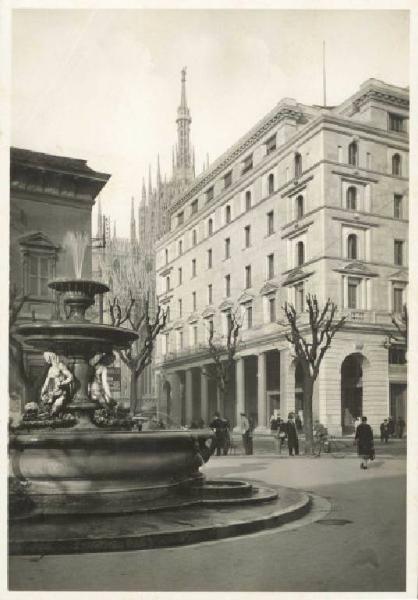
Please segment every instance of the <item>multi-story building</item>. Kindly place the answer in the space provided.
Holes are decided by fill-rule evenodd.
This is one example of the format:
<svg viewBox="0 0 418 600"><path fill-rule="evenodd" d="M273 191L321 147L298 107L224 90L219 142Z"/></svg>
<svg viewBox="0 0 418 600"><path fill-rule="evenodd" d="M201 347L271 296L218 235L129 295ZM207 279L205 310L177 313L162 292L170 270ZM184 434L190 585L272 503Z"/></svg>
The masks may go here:
<svg viewBox="0 0 418 600"><path fill-rule="evenodd" d="M250 414L261 432L268 426L269 416L275 408L286 418L290 411L303 411L303 374L284 336L285 326L282 308L285 301L293 302L304 324L304 300L307 293L316 294L321 305L329 296L348 319L324 359L314 389L314 415L333 433L350 432L354 418L365 414L375 428L387 415L406 417L406 377L405 348L390 343L391 315L400 311L406 300L408 281L408 139L409 91L371 78L352 96L336 107L305 106L287 97L193 182L170 209L171 230L156 245L158 299L169 310L170 320L159 342L157 362L161 411L186 424L201 417L207 422L214 409L220 408L235 425L242 410ZM204 376L203 369L211 362L207 350L207 333L212 327L219 336L225 333L228 312L238 307L244 318L234 371L235 390L221 407L212 381Z"/></svg>

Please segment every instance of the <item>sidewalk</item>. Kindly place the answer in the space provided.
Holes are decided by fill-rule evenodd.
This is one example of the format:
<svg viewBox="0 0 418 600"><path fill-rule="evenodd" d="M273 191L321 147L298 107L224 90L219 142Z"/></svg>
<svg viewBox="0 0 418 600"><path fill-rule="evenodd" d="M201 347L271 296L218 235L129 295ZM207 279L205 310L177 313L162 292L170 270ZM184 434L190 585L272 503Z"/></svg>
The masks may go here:
<svg viewBox="0 0 418 600"><path fill-rule="evenodd" d="M287 445L283 447L281 454L276 451L274 435L269 433L265 434L257 433L253 435L253 453L256 455L263 455L288 456L288 452ZM406 438L401 439L393 438L386 444L381 442L379 438L375 438L375 445L376 453L380 455L395 456L406 456L406 452L407 442ZM345 436L337 438L331 438L331 454L340 453L353 456L357 454L357 449L354 443L354 436ZM233 446L230 454L244 455L244 452L241 434L233 433L232 438L233 442ZM304 435L299 435L299 446L300 454L304 454Z"/></svg>

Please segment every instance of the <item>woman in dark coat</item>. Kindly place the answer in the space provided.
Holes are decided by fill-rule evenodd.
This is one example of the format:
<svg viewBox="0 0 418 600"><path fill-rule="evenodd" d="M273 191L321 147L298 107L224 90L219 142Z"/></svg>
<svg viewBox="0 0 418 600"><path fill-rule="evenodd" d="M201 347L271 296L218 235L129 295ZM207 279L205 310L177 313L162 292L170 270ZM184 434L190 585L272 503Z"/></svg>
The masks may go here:
<svg viewBox="0 0 418 600"><path fill-rule="evenodd" d="M374 449L373 432L371 427L367 423L367 417L361 417L361 423L357 427L355 435L355 439L357 442L358 454L361 458L360 469L367 469L367 463L370 458L374 455Z"/></svg>

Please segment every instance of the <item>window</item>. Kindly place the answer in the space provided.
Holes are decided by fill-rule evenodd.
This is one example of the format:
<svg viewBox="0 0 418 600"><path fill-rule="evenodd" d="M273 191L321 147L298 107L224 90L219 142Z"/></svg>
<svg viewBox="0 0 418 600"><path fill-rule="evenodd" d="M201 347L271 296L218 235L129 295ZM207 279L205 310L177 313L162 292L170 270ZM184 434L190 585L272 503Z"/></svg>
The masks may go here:
<svg viewBox="0 0 418 600"><path fill-rule="evenodd" d="M392 156L392 175L399 176L401 175L401 156L397 153Z"/></svg>
<svg viewBox="0 0 418 600"><path fill-rule="evenodd" d="M180 257L183 253L183 244L182 240L179 240L178 245L178 253Z"/></svg>
<svg viewBox="0 0 418 600"><path fill-rule="evenodd" d="M349 144L348 149L348 164L353 166L357 166L358 164L358 147L357 142L354 141Z"/></svg>
<svg viewBox="0 0 418 600"><path fill-rule="evenodd" d="M251 191L249 190L248 189L245 193L245 210L248 211L251 209L252 198L251 197Z"/></svg>
<svg viewBox="0 0 418 600"><path fill-rule="evenodd" d="M168 275L166 278L166 291L169 291L170 289L170 278Z"/></svg>
<svg viewBox="0 0 418 600"><path fill-rule="evenodd" d="M402 313L403 307L403 288L395 287L393 289L393 312L398 314Z"/></svg>
<svg viewBox="0 0 418 600"><path fill-rule="evenodd" d="M198 199L195 199L191 204L191 213L192 215L197 213L198 211Z"/></svg>
<svg viewBox="0 0 418 600"><path fill-rule="evenodd" d="M195 229L192 232L192 243L194 247L197 243L197 233Z"/></svg>
<svg viewBox="0 0 418 600"><path fill-rule="evenodd" d="M178 334L179 351L183 349L183 331L179 331Z"/></svg>
<svg viewBox="0 0 418 600"><path fill-rule="evenodd" d="M178 299L178 314L179 318L182 318L182 299Z"/></svg>
<svg viewBox="0 0 418 600"><path fill-rule="evenodd" d="M226 315L226 332L228 336L229 334L232 330L233 325L232 320L231 312L229 311L227 311L225 317Z"/></svg>
<svg viewBox="0 0 418 600"><path fill-rule="evenodd" d="M304 214L304 199L302 195L298 195L296 199L296 208L297 218L298 220L302 218Z"/></svg>
<svg viewBox="0 0 418 600"><path fill-rule="evenodd" d="M231 209L230 205L227 205L225 208L225 221L226 223L230 223L231 221Z"/></svg>
<svg viewBox="0 0 418 600"><path fill-rule="evenodd" d="M208 236L211 236L213 233L213 221L214 220L210 219L208 221Z"/></svg>
<svg viewBox="0 0 418 600"><path fill-rule="evenodd" d="M197 302L196 293L194 290L192 293L192 310L195 311L197 310Z"/></svg>
<svg viewBox="0 0 418 600"><path fill-rule="evenodd" d="M405 125L406 121L406 120L403 116L395 114L389 113L389 130L391 131L400 132L404 132L406 129Z"/></svg>
<svg viewBox="0 0 418 600"><path fill-rule="evenodd" d="M394 261L395 265L402 266L403 264L403 248L404 242L400 240L394 240Z"/></svg>
<svg viewBox="0 0 418 600"><path fill-rule="evenodd" d="M304 264L305 260L304 244L302 241L298 241L296 245L296 250L297 266L300 266Z"/></svg>
<svg viewBox="0 0 418 600"><path fill-rule="evenodd" d="M229 259L230 257L230 238L226 238L225 241L225 259Z"/></svg>
<svg viewBox="0 0 418 600"><path fill-rule="evenodd" d="M251 227L252 226L248 225L244 228L245 236L245 248L246 248L250 247L251 243Z"/></svg>
<svg viewBox="0 0 418 600"><path fill-rule="evenodd" d="M266 154L268 155L274 151L274 149L275 151L277 146L276 137L277 137L276 134L275 135L271 137L265 142L266 148Z"/></svg>
<svg viewBox="0 0 418 600"><path fill-rule="evenodd" d="M206 202L209 202L213 200L214 196L214 185L206 190Z"/></svg>
<svg viewBox="0 0 418 600"><path fill-rule="evenodd" d="M251 265L249 265L245 267L245 287L246 289L251 288Z"/></svg>
<svg viewBox="0 0 418 600"><path fill-rule="evenodd" d="M244 159L243 164L242 174L244 174L253 168L253 158L252 154L251 154Z"/></svg>
<svg viewBox="0 0 418 600"><path fill-rule="evenodd" d="M270 195L274 193L274 186L275 188L274 181L274 175L272 172L268 177L268 194Z"/></svg>
<svg viewBox="0 0 418 600"><path fill-rule="evenodd" d="M184 223L184 213L183 211L177 214L177 225L180 226Z"/></svg>
<svg viewBox="0 0 418 600"><path fill-rule="evenodd" d="M360 280L356 278L348 277L348 308L352 309L356 309L358 306L358 291Z"/></svg>
<svg viewBox="0 0 418 600"><path fill-rule="evenodd" d="M167 264L169 260L168 249L165 249L165 264Z"/></svg>
<svg viewBox="0 0 418 600"><path fill-rule="evenodd" d="M297 180L302 174L302 157L300 153L296 153L294 157L294 176Z"/></svg>
<svg viewBox="0 0 418 600"><path fill-rule="evenodd" d="M303 283L299 283L299 284L295 286L295 308L297 312L303 312L304 310L304 285Z"/></svg>
<svg viewBox="0 0 418 600"><path fill-rule="evenodd" d="M357 235L353 234L349 234L347 240L347 258L350 259L357 259L358 257L357 239Z"/></svg>
<svg viewBox="0 0 418 600"><path fill-rule="evenodd" d="M393 346L389 348L388 358L389 360L389 364L397 364L399 365L406 364L406 353L405 348L402 348L398 346Z"/></svg>
<svg viewBox="0 0 418 600"><path fill-rule="evenodd" d="M195 326L193 326L193 345L196 346L197 346L198 342L198 328L195 324Z"/></svg>
<svg viewBox="0 0 418 600"><path fill-rule="evenodd" d="M347 189L346 197L347 207L348 210L357 210L357 190L355 187L351 186Z"/></svg>
<svg viewBox="0 0 418 600"><path fill-rule="evenodd" d="M171 315L170 306L167 306L166 313L166 321L167 323L170 322L171 318Z"/></svg>
<svg viewBox="0 0 418 600"><path fill-rule="evenodd" d="M403 213L402 208L403 200L403 196L395 193L394 198L394 218L399 219L401 219Z"/></svg>
<svg viewBox="0 0 418 600"><path fill-rule="evenodd" d="M211 317L209 320L208 318L208 323L209 337L212 338L214 334L214 325L213 320Z"/></svg>
<svg viewBox="0 0 418 600"><path fill-rule="evenodd" d="M273 253L267 256L267 277L268 279L272 279L274 276L274 255Z"/></svg>
<svg viewBox="0 0 418 600"><path fill-rule="evenodd" d="M51 291L48 285L50 277L51 260L45 256L30 255L27 257L28 263L28 285L27 290L29 295L41 297L51 297Z"/></svg>
<svg viewBox="0 0 418 600"><path fill-rule="evenodd" d="M250 304L246 306L246 317L247 327L248 329L252 328L253 322L253 316L252 305Z"/></svg>
<svg viewBox="0 0 418 600"><path fill-rule="evenodd" d="M192 278L196 276L196 259L192 259Z"/></svg>
<svg viewBox="0 0 418 600"><path fill-rule="evenodd" d="M267 213L267 235L272 235L274 232L274 211L271 211Z"/></svg>
<svg viewBox="0 0 418 600"><path fill-rule="evenodd" d="M178 285L182 285L182 269L180 266L178 269Z"/></svg>
<svg viewBox="0 0 418 600"><path fill-rule="evenodd" d="M224 188L227 188L231 186L232 182L232 171L229 171L224 177Z"/></svg>
<svg viewBox="0 0 418 600"><path fill-rule="evenodd" d="M207 251L208 265L208 269L211 269L212 267L212 249L210 249Z"/></svg>
<svg viewBox="0 0 418 600"><path fill-rule="evenodd" d="M230 297L231 293L231 278L230 274L229 274L225 276L225 295L226 297Z"/></svg>
<svg viewBox="0 0 418 600"><path fill-rule="evenodd" d="M276 321L276 300L274 297L270 297L268 300L269 306L269 319L271 323Z"/></svg>
<svg viewBox="0 0 418 600"><path fill-rule="evenodd" d="M212 304L213 300L213 288L212 284L209 284L208 287L208 304Z"/></svg>

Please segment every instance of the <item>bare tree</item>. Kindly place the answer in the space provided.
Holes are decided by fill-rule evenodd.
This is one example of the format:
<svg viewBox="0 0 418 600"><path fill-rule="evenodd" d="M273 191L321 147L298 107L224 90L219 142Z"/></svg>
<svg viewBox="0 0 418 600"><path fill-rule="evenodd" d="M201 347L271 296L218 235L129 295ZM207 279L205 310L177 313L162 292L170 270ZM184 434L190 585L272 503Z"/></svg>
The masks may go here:
<svg viewBox="0 0 418 600"><path fill-rule="evenodd" d="M221 407L224 408L224 402L230 391L234 362L234 358L239 341L239 336L242 325L242 320L239 309L227 312L227 329L225 337L215 335L215 331L213 327L209 330L208 343L208 348L209 354L212 360L212 369L204 368L203 373L208 379L213 379L216 383L219 394Z"/></svg>
<svg viewBox="0 0 418 600"><path fill-rule="evenodd" d="M303 391L304 401L304 425L306 453L311 453L313 446L313 427L312 400L314 383L318 376L321 363L325 354L330 347L333 337L342 327L345 321L345 315L336 322L335 317L338 306L328 298L322 310L319 306L316 296L308 294L306 300L309 320L306 326L306 335L304 325L298 321L298 316L293 305L287 302L283 308L290 331L284 335L293 347L296 358L302 366L304 377L304 387Z"/></svg>
<svg viewBox="0 0 418 600"><path fill-rule="evenodd" d="M131 413L135 412L137 401L137 383L141 374L148 365L152 363L152 356L156 337L166 324L166 313L162 310L161 306L158 305L153 320L150 315L149 304L149 298L147 295L142 304L142 311L137 309L137 315L133 316L134 308L138 308L140 303L130 293L130 297L123 310L117 297L114 298L109 304L109 312L112 324L114 326L120 327L128 325L134 331L138 332L140 338L129 349L118 351L122 360L128 367L131 373L130 396L130 405Z"/></svg>

